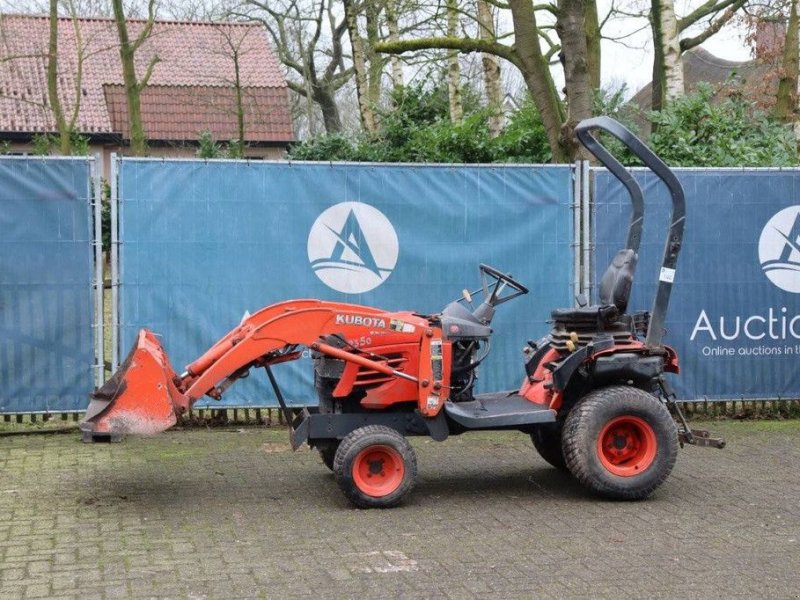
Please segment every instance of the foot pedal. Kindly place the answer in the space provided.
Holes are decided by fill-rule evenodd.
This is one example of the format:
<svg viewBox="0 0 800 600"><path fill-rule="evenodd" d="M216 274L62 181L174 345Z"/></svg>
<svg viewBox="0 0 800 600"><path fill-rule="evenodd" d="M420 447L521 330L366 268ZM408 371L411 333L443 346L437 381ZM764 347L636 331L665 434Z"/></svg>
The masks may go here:
<svg viewBox="0 0 800 600"><path fill-rule="evenodd" d="M121 442L123 438L123 434L119 433L97 432L93 431L91 423L83 423L80 425L81 437L81 441L84 443L117 443Z"/></svg>
<svg viewBox="0 0 800 600"><path fill-rule="evenodd" d="M726 441L722 438L713 438L708 431L704 430L691 429L688 431L680 431L678 437L681 445L685 444L694 445L700 447L708 447L722 449L726 446Z"/></svg>

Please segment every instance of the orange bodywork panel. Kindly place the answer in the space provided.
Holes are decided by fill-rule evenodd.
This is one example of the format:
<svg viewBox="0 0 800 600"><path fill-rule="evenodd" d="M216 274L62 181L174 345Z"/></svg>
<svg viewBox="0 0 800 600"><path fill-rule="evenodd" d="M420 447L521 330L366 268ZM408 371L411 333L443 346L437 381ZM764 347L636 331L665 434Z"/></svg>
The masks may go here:
<svg viewBox="0 0 800 600"><path fill-rule="evenodd" d="M333 392L333 397L342 398L353 392L354 388L359 386L366 389L368 395L360 402L364 407L379 409L387 407L398 402L406 401L410 398L417 398L417 382L374 370L354 362L347 362L341 377ZM388 358L387 366L399 372L404 373L409 371L414 372L419 362L419 343L414 343L389 345L371 346L369 352Z"/></svg>
<svg viewBox="0 0 800 600"><path fill-rule="evenodd" d="M436 416L447 397L449 374L442 364L449 364L450 343L442 341L441 329L432 326L426 318L407 312L392 313L364 306L315 300L295 300L271 305L251 315L187 367L183 375L177 376L159 342L151 332L142 330L133 349L121 367L104 386L94 393L85 421L93 432L124 433L155 433L168 428L199 399L208 394L219 398L221 381L237 379L249 368L271 365L299 358L297 347L304 346L347 362L346 374L352 384L370 377L385 377L386 381L366 395L365 406L380 408L399 402L416 402L423 415ZM350 346L345 350L325 343L324 337L335 334ZM403 360L384 359L384 353L396 355L398 350ZM337 393L346 393L343 386Z"/></svg>
<svg viewBox="0 0 800 600"><path fill-rule="evenodd" d="M525 378L518 394L536 404L545 405L552 409L557 410L561 404L561 394L550 388L552 381L552 371L545 366L549 363L558 361L561 357L559 351L551 348L542 358L537 366L533 375Z"/></svg>

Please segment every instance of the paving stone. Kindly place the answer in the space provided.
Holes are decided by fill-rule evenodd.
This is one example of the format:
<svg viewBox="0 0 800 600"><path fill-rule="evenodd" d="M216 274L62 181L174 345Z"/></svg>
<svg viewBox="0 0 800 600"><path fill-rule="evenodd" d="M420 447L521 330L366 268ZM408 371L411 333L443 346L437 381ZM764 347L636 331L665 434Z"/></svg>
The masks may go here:
<svg viewBox="0 0 800 600"><path fill-rule="evenodd" d="M349 505L314 452L289 452L285 432L272 430L176 431L145 439L131 438L115 445L83 445L73 435L0 438L3 491L0 495L0 600L16 600L30 597L79 598L356 598L610 598L629 597L798 598L800 576L800 422L721 422L702 425L725 435L730 443L724 451L684 448L671 478L647 502L610 502L591 497L568 475L549 467L534 453L527 436L511 433L467 434L440 444L415 438L420 474L415 491L401 507L385 511L356 510Z"/></svg>

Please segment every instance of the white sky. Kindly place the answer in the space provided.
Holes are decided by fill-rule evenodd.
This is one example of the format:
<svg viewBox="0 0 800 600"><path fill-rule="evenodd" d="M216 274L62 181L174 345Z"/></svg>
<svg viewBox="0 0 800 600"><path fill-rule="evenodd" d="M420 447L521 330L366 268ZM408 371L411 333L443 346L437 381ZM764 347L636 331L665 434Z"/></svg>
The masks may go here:
<svg viewBox="0 0 800 600"><path fill-rule="evenodd" d="M623 41L627 46L607 40L602 41L602 82L604 87L617 89L622 82L628 83L628 96L632 95L651 80L653 54L651 32L648 27ZM739 29L728 25L701 46L708 51L722 58L735 61L745 61L751 58L750 49L745 46L743 39L744 33ZM602 33L606 36L616 36L628 34L645 25L647 21L631 18L611 20ZM676 10L681 17L702 2L695 0L676 0ZM612 0L598 0L598 9L601 20L607 12ZM633 12L631 0L623 0L629 12Z"/></svg>

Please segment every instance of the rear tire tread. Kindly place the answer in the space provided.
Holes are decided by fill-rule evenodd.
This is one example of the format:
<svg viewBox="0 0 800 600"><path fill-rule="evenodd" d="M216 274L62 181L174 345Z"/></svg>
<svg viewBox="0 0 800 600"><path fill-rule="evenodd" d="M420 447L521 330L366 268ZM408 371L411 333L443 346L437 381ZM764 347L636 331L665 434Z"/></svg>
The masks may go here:
<svg viewBox="0 0 800 600"><path fill-rule="evenodd" d="M638 500L646 498L665 481L671 472L677 457L677 428L666 406L651 394L633 386L618 385L598 389L588 394L573 407L566 419L562 436L564 456L568 469L579 482L601 496L620 500ZM602 467L596 452L597 437L602 426L612 418L625 414L636 415L646 420L656 432L657 446L656 457L652 466L641 474L630 477L615 476Z"/></svg>

